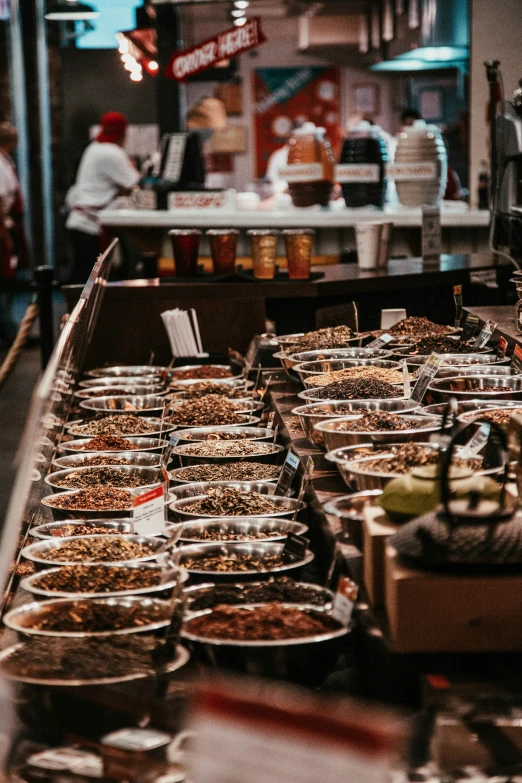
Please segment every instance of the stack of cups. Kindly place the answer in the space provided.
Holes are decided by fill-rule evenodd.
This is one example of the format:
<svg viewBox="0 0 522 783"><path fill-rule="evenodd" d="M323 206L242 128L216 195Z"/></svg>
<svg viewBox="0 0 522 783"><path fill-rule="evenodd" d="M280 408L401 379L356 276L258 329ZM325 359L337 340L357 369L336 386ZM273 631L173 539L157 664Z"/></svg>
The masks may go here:
<svg viewBox="0 0 522 783"><path fill-rule="evenodd" d="M358 264L361 269L373 269L386 267L389 257L391 238L393 223L381 221L379 222L371 222L357 223L355 226Z"/></svg>

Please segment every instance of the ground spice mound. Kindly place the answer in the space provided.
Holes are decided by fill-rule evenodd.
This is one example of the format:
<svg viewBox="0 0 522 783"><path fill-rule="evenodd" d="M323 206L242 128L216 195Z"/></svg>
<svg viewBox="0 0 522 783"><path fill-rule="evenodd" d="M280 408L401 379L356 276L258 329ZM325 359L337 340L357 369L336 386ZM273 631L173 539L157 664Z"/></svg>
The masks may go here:
<svg viewBox="0 0 522 783"><path fill-rule="evenodd" d="M59 495L51 497L52 505L57 508L76 510L124 510L129 509L132 505L134 497L129 491L123 489L107 487L97 487L90 489L84 489L75 491L68 494Z"/></svg>
<svg viewBox="0 0 522 783"><path fill-rule="evenodd" d="M329 615L288 607L275 603L270 603L251 610L227 605L218 605L208 614L189 620L184 627L187 632L201 637L242 641L267 640L279 640L299 638L323 634L340 629L342 625Z"/></svg>
<svg viewBox="0 0 522 783"><path fill-rule="evenodd" d="M101 435L78 444L73 447L78 450L93 451L119 451L138 450L138 448L135 444L128 440L118 436L106 435Z"/></svg>
<svg viewBox="0 0 522 783"><path fill-rule="evenodd" d="M137 487L144 486L151 483L151 479L140 476L138 472L121 471L116 468L108 467L100 467L83 470L77 470L55 480L56 485L64 488L79 489L104 486L109 487Z"/></svg>
<svg viewBox="0 0 522 783"><path fill-rule="evenodd" d="M402 370L391 369L368 365L369 366L361 365L363 366L352 367L323 374L307 377L306 382L312 386L325 386L331 383L349 378L363 378L374 379L391 383L402 383L404 378Z"/></svg>
<svg viewBox="0 0 522 783"><path fill-rule="evenodd" d="M76 465L70 467L89 467L121 465L130 465L131 463L129 459L100 455L86 458Z"/></svg>
<svg viewBox="0 0 522 783"><path fill-rule="evenodd" d="M173 375L173 385L177 381L182 380L186 380L210 378L224 378L233 377L233 374L229 368L223 366L201 365L203 366L182 370L174 370Z"/></svg>
<svg viewBox="0 0 522 783"><path fill-rule="evenodd" d="M66 632L102 632L143 626L156 621L160 621L167 618L168 606L142 606L138 604L128 607L99 603L92 600L81 600L63 603L53 602L53 606L47 607L39 613L38 617L31 616L26 618L22 626L39 630Z"/></svg>
<svg viewBox="0 0 522 783"><path fill-rule="evenodd" d="M176 475L176 479L193 482L206 481L256 481L277 478L281 470L281 466L254 462L231 462L233 463L199 465L185 468Z"/></svg>
<svg viewBox="0 0 522 783"><path fill-rule="evenodd" d="M151 547L128 540L122 537L111 536L96 538L83 538L69 541L62 546L50 549L39 555L41 560L63 563L69 562L86 563L111 562L127 562L151 555Z"/></svg>
<svg viewBox="0 0 522 783"><path fill-rule="evenodd" d="M396 431L414 429L420 428L425 422L402 418L400 415L383 411L363 411L361 418L355 418L351 421L341 422L338 428L342 431Z"/></svg>
<svg viewBox="0 0 522 783"><path fill-rule="evenodd" d="M143 567L137 568L110 567L77 565L73 566L65 566L56 571L42 574L32 585L36 588L55 592L78 593L93 593L125 591L131 589L142 589L160 584L162 577L161 571Z"/></svg>
<svg viewBox="0 0 522 783"><path fill-rule="evenodd" d="M389 383L372 379L345 379L345 380L334 382L313 392L314 398L321 399L332 399L336 400L353 399L376 399L397 398L402 396L403 392Z"/></svg>

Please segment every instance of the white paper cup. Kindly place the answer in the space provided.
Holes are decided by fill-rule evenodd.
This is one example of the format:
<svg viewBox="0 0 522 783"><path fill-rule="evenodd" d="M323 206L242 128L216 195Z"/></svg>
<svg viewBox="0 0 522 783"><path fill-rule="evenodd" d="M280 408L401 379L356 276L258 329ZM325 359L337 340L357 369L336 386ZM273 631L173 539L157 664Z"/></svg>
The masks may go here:
<svg viewBox="0 0 522 783"><path fill-rule="evenodd" d="M391 233L392 223L382 222L366 222L355 224L356 241L358 258L358 264L361 269L373 269L387 265Z"/></svg>
<svg viewBox="0 0 522 783"><path fill-rule="evenodd" d="M396 324L407 317L406 309L381 309L381 321L380 328L386 330L392 328Z"/></svg>

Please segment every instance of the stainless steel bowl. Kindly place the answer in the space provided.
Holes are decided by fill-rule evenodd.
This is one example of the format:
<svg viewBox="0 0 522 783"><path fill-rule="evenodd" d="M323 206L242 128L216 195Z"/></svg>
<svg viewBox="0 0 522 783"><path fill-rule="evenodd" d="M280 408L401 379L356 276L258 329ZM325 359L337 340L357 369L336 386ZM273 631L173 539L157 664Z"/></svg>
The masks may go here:
<svg viewBox="0 0 522 783"><path fill-rule="evenodd" d="M123 455L143 453L162 453L169 441L155 437L131 436L125 436L125 439L135 445L136 451L87 451L82 448L85 444L97 436L88 436L77 439L62 442L57 446L60 451L70 452L76 455L88 456L99 455Z"/></svg>
<svg viewBox="0 0 522 783"><path fill-rule="evenodd" d="M275 341L280 348L280 350L286 350L300 345L305 333L300 333L282 335L274 337ZM360 343L361 337L356 335L343 341L348 346L353 343Z"/></svg>
<svg viewBox="0 0 522 783"><path fill-rule="evenodd" d="M313 376L322 375L337 371L359 367L371 367L400 370L401 366L399 362L386 359L374 358L361 358L359 359L354 359L310 361L295 365L293 370L299 378L302 383L307 387L307 381Z"/></svg>
<svg viewBox="0 0 522 783"><path fill-rule="evenodd" d="M132 534L134 521L131 517L110 520L102 518L98 519L80 520L66 520L39 525L30 529L30 536L34 538L42 539L70 537L77 537L76 530L81 526L89 526L95 529L102 526L123 534ZM93 533L93 535L99 535L99 533Z"/></svg>
<svg viewBox="0 0 522 783"><path fill-rule="evenodd" d="M58 561L52 559L53 553L77 540L85 542L85 537L75 536L54 538L38 541L23 548L21 553L24 558L33 562L37 569L49 568L53 566L58 567L81 564L81 561ZM108 536L99 535L90 538L95 539L109 539L113 541L119 538L139 544L142 544L150 549L150 554L127 560L111 562L112 565L130 562L145 562L155 559L157 550L163 545L162 539L129 534L125 534L119 537L113 533ZM94 564L104 563L109 561L98 561Z"/></svg>
<svg viewBox="0 0 522 783"><path fill-rule="evenodd" d="M137 467L144 467L153 468L161 466L161 455L150 452L139 452L130 451L126 452L107 452L106 454L110 459L112 454L114 459L122 458L129 461L130 464ZM84 465L85 461L93 457L92 452L84 455L77 455L73 454L63 457L54 458L52 464L61 469L88 467ZM157 439L153 439L155 443L158 443Z"/></svg>
<svg viewBox="0 0 522 783"><path fill-rule="evenodd" d="M113 396L100 397L82 400L79 405L80 408L98 413L123 413L128 414L137 413L148 414L161 417L163 410L169 401L167 397L155 395L137 396Z"/></svg>
<svg viewBox="0 0 522 783"><path fill-rule="evenodd" d="M320 397L318 395L322 388L315 388L313 389L306 389L297 395L299 399L302 399L306 403L310 403L323 401L328 402L328 398L324 400ZM401 386L394 386L397 390L397 397L389 398L383 398L383 400L367 400L363 399L351 400L346 400L346 402L373 402L390 401L388 400L397 401L410 399L404 395L402 384Z"/></svg>
<svg viewBox="0 0 522 783"><path fill-rule="evenodd" d="M332 516L337 519L341 526L344 533L348 538L359 550L363 550L363 524L365 519L364 510L375 506L377 498L382 494L382 490L377 489L368 491L353 493L349 495L341 496L325 504L322 508L326 514Z"/></svg>
<svg viewBox="0 0 522 783"><path fill-rule="evenodd" d="M232 669L245 674L255 672L257 676L262 676L312 686L319 686L333 669L340 654L346 643L345 637L349 629L344 627L311 637L273 641L235 641L214 639L197 636L187 631L187 622L182 629L182 637L190 641L195 657L207 665L228 670ZM317 608L311 608L305 605L284 603L293 608L301 608L307 611L318 612ZM213 610L205 610L189 616L186 620L209 613ZM252 608L256 605L242 605L242 608Z"/></svg>
<svg viewBox="0 0 522 783"><path fill-rule="evenodd" d="M461 367L466 367L474 365L504 365L510 363L510 358L498 359L495 353L485 353L475 352L467 354L442 354L443 362L442 366ZM426 362L429 357L428 355L414 355L410 356L402 356L402 359L406 358L407 364L411 369L417 369Z"/></svg>
<svg viewBox="0 0 522 783"><path fill-rule="evenodd" d="M271 444L271 448L269 452L265 453L260 452L243 456L225 456L191 455L186 453L187 448L192 444L186 443L176 447L172 453L178 458L182 467L205 463L248 461L256 461L273 464L278 464L283 461L286 451L284 446L277 444Z"/></svg>
<svg viewBox="0 0 522 783"><path fill-rule="evenodd" d="M289 534L302 535L307 532L308 527L301 523L284 519L275 519L271 517L259 518L221 517L218 522L208 519L183 524L179 541L192 545L214 543L272 541L285 540ZM248 536L260 532L268 532L265 536L248 540ZM206 534L223 536L222 539L205 537Z"/></svg>
<svg viewBox="0 0 522 783"><path fill-rule="evenodd" d="M259 482L211 482L206 484L202 483L182 486L171 490L171 496L178 498L170 503L169 507L175 514L180 522L191 522L205 518L221 521L223 517L229 518L230 514L221 516L217 515L204 514L190 510L194 503L207 497L208 487L223 486L229 486L263 495L271 495L270 500L281 510L269 514L265 512L258 514L247 515L243 514L242 517L255 518L268 518L291 517L306 507L306 503L293 498L289 498L273 495L276 486Z"/></svg>
<svg viewBox="0 0 522 783"><path fill-rule="evenodd" d="M238 415L244 415L245 419L249 416L249 424L254 416L254 422L260 418L261 414L265 407L264 403L251 400L242 401L234 400L227 400L233 405ZM171 406L172 413L174 413L181 408L188 401L180 401L178 402L174 402ZM241 422L237 424L221 425L200 425L206 428L213 426L231 427L242 426L247 426ZM194 429L199 428L198 425L192 425L178 424L177 426L181 428L187 428Z"/></svg>
<svg viewBox="0 0 522 783"><path fill-rule="evenodd" d="M345 422L350 421L350 417L346 417L328 421L315 425L322 435L327 451L332 451L341 447L371 442L382 444L410 441L422 442L433 433L440 431L442 423L440 417L431 417L417 415L401 414L402 418L410 422L420 424L420 427L403 430L391 431L365 431L343 430L339 428Z"/></svg>
<svg viewBox="0 0 522 783"><path fill-rule="evenodd" d="M366 348L353 347L349 348L323 349L296 353L292 355L292 359L297 363L320 361L339 360L379 359L387 359L392 355L390 350L375 348Z"/></svg>
<svg viewBox="0 0 522 783"><path fill-rule="evenodd" d="M108 378L121 377L161 376L163 372L169 372L170 368L161 366L145 365L115 365L91 369L84 374L90 377L106 377Z"/></svg>
<svg viewBox="0 0 522 783"><path fill-rule="evenodd" d="M331 401L330 400L297 407L292 410L292 415L299 417L300 424L307 438L316 445L324 448L324 443L321 432L314 427L317 423L334 419L340 416L346 416L346 413L340 414L336 412L339 408L348 408L355 411L360 411L361 407L357 401ZM401 401L393 400L390 410L405 412L419 411L419 404L410 399ZM327 413L322 413L323 410L327 410Z"/></svg>
<svg viewBox="0 0 522 783"><path fill-rule="evenodd" d="M515 373L510 365L472 365L464 367L454 367L442 366L437 372L435 378L442 379L452 377L465 377L477 375L486 375L492 377L517 377L522 373Z"/></svg>
<svg viewBox="0 0 522 783"><path fill-rule="evenodd" d="M143 490L162 481L162 476L159 467L120 466L116 465L111 468L119 473L134 476L138 476L147 483L142 485L138 489ZM107 466L100 467L90 467L70 468L61 470L48 474L45 479L45 483L50 486L62 490L67 490L72 487L65 487L60 482L65 478L73 474L82 474L88 471L105 471Z"/></svg>
<svg viewBox="0 0 522 783"><path fill-rule="evenodd" d="M179 431L179 442L182 443L205 440L219 440L219 438L207 438L208 435L224 432L236 432L238 440L272 440L274 436L274 430L269 428L248 427L238 426L231 427L229 426L213 426L211 427L202 427L186 428ZM248 435L246 438L240 437L244 434Z"/></svg>
<svg viewBox="0 0 522 783"><path fill-rule="evenodd" d="M177 380L173 378L170 385L171 387L171 391L188 390L193 384L210 383L218 385L230 386L234 389L242 389L249 390L254 386L254 382L246 379L242 376L234 376L226 378L205 379L197 379Z"/></svg>
<svg viewBox="0 0 522 783"><path fill-rule="evenodd" d="M156 417L145 417L146 423L154 427L154 429L140 436L122 435L121 437L131 439L135 437L146 437L148 438L165 434L175 429L175 426L166 421ZM87 435L77 428L87 423L92 420L77 420L70 423L67 428L67 432L72 435L76 435L79 439L80 437L90 439L97 436ZM135 412L129 411L120 411L134 416ZM113 415L114 411L111 412L107 411L108 415Z"/></svg>
<svg viewBox="0 0 522 783"><path fill-rule="evenodd" d="M218 370L227 370L232 372L229 365L217 364L204 365L202 364L196 364L192 365L185 365L173 368L169 371L172 373L172 379L171 383L174 384L178 382L177 379L181 373L202 368L203 366L207 367L215 368ZM186 380L195 380L201 382L206 382L224 379L217 376L216 379L207 377L203 378L185 379ZM234 375L230 375L229 378L233 379ZM180 380L184 380L182 377Z"/></svg>
<svg viewBox="0 0 522 783"><path fill-rule="evenodd" d="M21 635L49 636L62 638L71 637L75 638L98 637L151 632L169 625L172 612L170 602L157 599L133 596L123 598L81 599L59 599L29 603L8 612L3 619L4 624ZM132 627L130 623L128 627L115 630L91 632L81 630L70 632L38 630L31 625L60 605L66 605L72 608L93 601L98 605L120 606L123 612L127 611L130 619L136 611L136 606L148 607L153 615L153 620L146 625Z"/></svg>
<svg viewBox="0 0 522 783"><path fill-rule="evenodd" d="M169 472L170 480L176 484L186 485L194 483L194 480L190 480L183 478L184 472L191 467L195 466L189 466L187 467L177 468ZM278 473L274 478L267 479L263 479L255 480L261 483L267 483L272 484L277 482L280 473L280 469ZM213 467L208 463L204 463L197 466L202 468Z"/></svg>
<svg viewBox="0 0 522 783"><path fill-rule="evenodd" d="M515 400L522 400L522 377L501 377L486 375L482 376L454 377L450 379L438 379L432 380L428 387L428 391L433 398L433 402L444 402L453 397L458 400L475 398L479 397L492 400L498 399ZM485 388L493 387L499 387L499 391L486 391Z"/></svg>
<svg viewBox="0 0 522 783"><path fill-rule="evenodd" d="M221 428L235 428L254 427L259 421L259 416L253 415L248 415L245 411L245 413L238 411L238 415L240 415L243 421L236 424L223 425ZM180 434L183 430L188 429L192 430L195 429L199 429L199 427L183 425L172 425L171 429L176 429ZM208 427L204 425L204 429L208 429Z"/></svg>
<svg viewBox="0 0 522 783"><path fill-rule="evenodd" d="M200 581L206 581L210 579L217 582L226 581L262 581L267 579L271 576L282 575L295 577L296 572L315 558L311 551L307 551L301 560L294 560L266 571L261 571L257 569L232 571L210 571L195 567L198 562L203 562L207 556L228 555L251 555L262 559L271 556L280 556L285 546L284 542L244 542L242 543L220 543L191 545L182 547L175 552L173 558L176 564L188 572L191 578L196 578ZM194 565L187 566L189 559L196 561Z"/></svg>
<svg viewBox="0 0 522 783"><path fill-rule="evenodd" d="M151 393L156 393L153 390L161 388L164 383L159 375L151 376L138 376L134 377L124 376L120 377L108 376L109 377L98 376L80 381L78 385L81 389L97 388L105 386L110 387L121 385L130 385L151 388Z"/></svg>
<svg viewBox="0 0 522 783"><path fill-rule="evenodd" d="M186 587L184 591L187 602L187 609L189 612L202 611L203 607L198 608L196 605L198 601L207 597L211 597L213 592L222 585L210 582L206 583L200 583ZM249 582L239 583L227 583L226 588L228 597L235 593L237 596L237 600L231 600L225 596L219 598L215 600L214 605L219 603L244 604L249 602L246 600L241 600L241 595L245 596L245 591L251 588L262 587L267 587L267 582ZM308 605L331 611L335 595L332 591L317 584L306 582L295 582L295 586L302 586L314 591L318 598L322 598L322 604L317 604L310 602ZM284 604L302 604L302 601L293 601L289 599L285 599ZM277 578L273 581L277 584Z"/></svg>
<svg viewBox="0 0 522 783"><path fill-rule="evenodd" d="M82 400L112 397L159 396L165 396L169 394L168 390L160 391L161 385L152 386L129 384L125 384L121 381L114 381L113 384L107 384L99 386L94 386L86 388L82 388L74 393L74 397ZM99 395L98 392L105 392ZM109 392L110 388L114 391Z"/></svg>
<svg viewBox="0 0 522 783"><path fill-rule="evenodd" d="M520 403L516 401L502 400L489 401L482 399L474 399L470 400L461 400L457 401L457 410L458 414L464 413L470 411L481 410L487 408L499 408L520 407ZM428 416L438 415L442 416L447 406L447 402L428 405L419 409L418 413L424 415L430 415Z"/></svg>
<svg viewBox="0 0 522 783"><path fill-rule="evenodd" d="M465 425L477 422L480 422L481 414L499 409L504 410L510 410L514 414L522 413L522 404L507 407L503 406L492 405L479 407L471 411L467 411L462 413L457 417L458 421ZM503 427L508 425L499 425Z"/></svg>
<svg viewBox="0 0 522 783"><path fill-rule="evenodd" d="M102 518L113 519L117 520L123 517L129 517L133 507L131 503L126 509L68 509L60 507L59 502L59 498L72 496L81 490L63 490L42 498L41 502L45 507L50 509L54 520L59 521L66 519L81 519ZM141 489L128 489L127 491L134 497L141 494Z"/></svg>
<svg viewBox="0 0 522 783"><path fill-rule="evenodd" d="M39 581L45 576L58 573L62 570L61 566L41 571L24 578L20 584L20 588L40 598L68 598L72 599L81 597L98 598L119 597L135 595L149 595L160 594L155 597L160 597L164 593L172 593L173 589L188 578L188 574L180 570L173 571L170 577L162 581L165 570L159 563L142 562L140 563L127 563L123 565L91 564L80 564L84 569L99 568L122 571L128 573L135 569L146 569L157 574L160 580L158 584L147 587L138 587L125 590L100 592L88 591L81 593L72 593L60 591L53 591L38 586Z"/></svg>

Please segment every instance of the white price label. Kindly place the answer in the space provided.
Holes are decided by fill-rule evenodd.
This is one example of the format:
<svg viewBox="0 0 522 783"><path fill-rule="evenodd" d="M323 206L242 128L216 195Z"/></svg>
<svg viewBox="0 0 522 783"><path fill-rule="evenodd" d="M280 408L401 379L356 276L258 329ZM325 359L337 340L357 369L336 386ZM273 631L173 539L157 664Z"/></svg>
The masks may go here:
<svg viewBox="0 0 522 783"><path fill-rule="evenodd" d="M388 164L386 167L386 173L387 177L392 178L397 182L410 181L428 181L437 179L437 171L435 163L431 162L410 162L406 163L400 163Z"/></svg>
<svg viewBox="0 0 522 783"><path fill-rule="evenodd" d="M134 499L132 512L134 533L137 535L158 535L163 533L165 529L165 513L164 490L163 484L158 486L138 496Z"/></svg>
<svg viewBox="0 0 522 783"><path fill-rule="evenodd" d="M335 180L341 183L378 183L380 179L379 164L353 164L340 164L335 167Z"/></svg>
<svg viewBox="0 0 522 783"><path fill-rule="evenodd" d="M351 619L353 609L358 591L357 585L347 577L341 577L337 589L333 604L332 616L344 625L348 625Z"/></svg>
<svg viewBox="0 0 522 783"><path fill-rule="evenodd" d="M231 205L230 195L226 192L183 192L173 192L168 194L168 210L181 209L225 209Z"/></svg>
<svg viewBox="0 0 522 783"><path fill-rule="evenodd" d="M288 181L286 182L292 183L318 181L325 179L323 172L323 167L321 163L312 163L310 164L291 164L279 168L279 178Z"/></svg>

